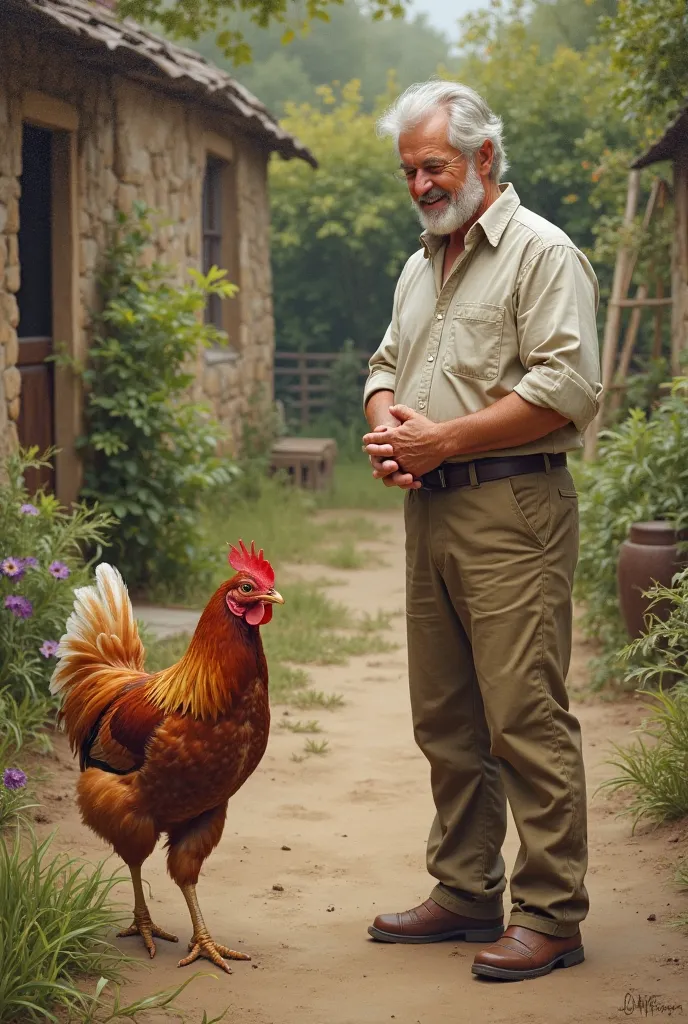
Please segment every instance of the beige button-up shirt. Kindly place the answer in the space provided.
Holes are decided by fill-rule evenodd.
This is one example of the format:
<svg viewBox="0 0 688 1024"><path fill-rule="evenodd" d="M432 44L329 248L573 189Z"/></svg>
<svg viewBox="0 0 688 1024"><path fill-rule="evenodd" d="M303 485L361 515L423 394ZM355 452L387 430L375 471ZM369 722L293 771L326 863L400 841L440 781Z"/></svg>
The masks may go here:
<svg viewBox="0 0 688 1024"><path fill-rule="evenodd" d="M589 263L563 231L523 207L512 185L504 184L499 197L467 232L464 252L457 259L446 282L442 284L446 239L426 233L421 238L424 247L409 258L401 274L395 292L391 323L377 352L371 357L363 401L379 390L393 390L396 403L407 405L438 423L480 410L514 391L531 404L554 409L570 422L535 442L485 454L480 457L541 452L556 453L581 447L583 430L595 416L601 391L596 315L599 294L596 277ZM464 454L455 461L467 461L477 456Z"/></svg>

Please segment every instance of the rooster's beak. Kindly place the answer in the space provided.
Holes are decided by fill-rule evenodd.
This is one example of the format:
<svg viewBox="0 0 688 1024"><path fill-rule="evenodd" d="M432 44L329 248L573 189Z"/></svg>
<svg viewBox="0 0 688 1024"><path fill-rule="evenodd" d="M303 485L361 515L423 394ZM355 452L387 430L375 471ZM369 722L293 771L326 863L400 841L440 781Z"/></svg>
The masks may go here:
<svg viewBox="0 0 688 1024"><path fill-rule="evenodd" d="M261 596L260 600L272 604L284 604L284 600L282 596L274 589Z"/></svg>

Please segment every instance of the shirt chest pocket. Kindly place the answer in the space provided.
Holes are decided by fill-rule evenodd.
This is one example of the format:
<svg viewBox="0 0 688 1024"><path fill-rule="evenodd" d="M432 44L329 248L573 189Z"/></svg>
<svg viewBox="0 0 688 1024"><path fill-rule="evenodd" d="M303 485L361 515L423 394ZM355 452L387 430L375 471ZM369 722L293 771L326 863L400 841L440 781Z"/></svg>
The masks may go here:
<svg viewBox="0 0 688 1024"><path fill-rule="evenodd" d="M443 367L446 372L455 376L492 380L498 376L504 325L505 307L482 303L458 303L453 308L448 328L448 336L443 361Z"/></svg>

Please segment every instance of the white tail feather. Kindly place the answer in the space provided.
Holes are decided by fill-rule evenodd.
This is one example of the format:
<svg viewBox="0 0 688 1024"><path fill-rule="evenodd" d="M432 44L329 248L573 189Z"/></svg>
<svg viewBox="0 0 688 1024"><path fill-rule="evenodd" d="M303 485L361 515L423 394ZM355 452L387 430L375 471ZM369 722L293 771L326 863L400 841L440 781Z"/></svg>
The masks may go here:
<svg viewBox="0 0 688 1024"><path fill-rule="evenodd" d="M126 586L118 570L111 565L103 563L96 568L96 585L75 589L75 606L66 623L66 632L60 641L57 654L59 660L50 682L50 692L56 694L70 686L83 671L117 667L144 672L144 652Z"/></svg>

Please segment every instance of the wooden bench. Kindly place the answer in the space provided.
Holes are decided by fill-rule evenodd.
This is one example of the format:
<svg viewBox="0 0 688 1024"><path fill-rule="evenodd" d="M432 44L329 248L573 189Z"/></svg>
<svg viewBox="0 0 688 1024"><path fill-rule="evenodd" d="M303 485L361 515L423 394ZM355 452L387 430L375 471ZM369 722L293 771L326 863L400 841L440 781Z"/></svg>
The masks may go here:
<svg viewBox="0 0 688 1024"><path fill-rule="evenodd" d="M314 490L323 490L331 485L337 450L336 442L330 438L310 438L282 437L277 440L272 448L271 467L273 472L281 471L286 473L293 483L302 488Z"/></svg>

